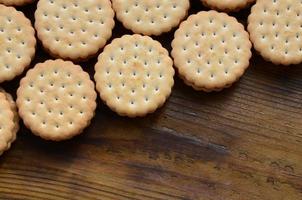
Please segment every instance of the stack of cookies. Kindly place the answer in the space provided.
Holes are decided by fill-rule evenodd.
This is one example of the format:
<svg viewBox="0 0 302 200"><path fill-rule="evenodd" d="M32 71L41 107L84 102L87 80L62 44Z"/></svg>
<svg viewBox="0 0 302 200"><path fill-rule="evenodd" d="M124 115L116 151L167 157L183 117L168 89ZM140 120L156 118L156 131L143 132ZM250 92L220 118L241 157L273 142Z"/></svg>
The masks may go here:
<svg viewBox="0 0 302 200"><path fill-rule="evenodd" d="M241 77L249 66L252 45L267 60L277 64L288 65L302 63L302 2L298 0L222 0L200 0L204 5L212 10L199 12L188 17L190 0L142 0L138 1L130 0L38 0L35 15L34 28L24 14L13 7L36 2L33 0L0 0L0 84L9 81L22 74L29 66L34 57L36 43L35 32L45 51L55 58L32 66L21 80L15 104L11 95L0 89L0 154L7 150L15 139L19 127L17 110L26 127L36 135L46 140L59 141L69 139L81 133L90 123L95 114L97 93L95 89L99 92L99 96L108 107L121 116L140 117L153 112L163 105L171 94L174 83L175 68L178 75L184 82L196 90L208 92L219 91L232 85ZM171 59L168 51L157 41L151 38L170 31L176 29L172 43ZM84 61L98 56L94 76L96 87L88 74L75 62ZM227 14L252 6L247 29L235 18ZM134 33L110 40L115 25L114 16L127 28Z"/></svg>

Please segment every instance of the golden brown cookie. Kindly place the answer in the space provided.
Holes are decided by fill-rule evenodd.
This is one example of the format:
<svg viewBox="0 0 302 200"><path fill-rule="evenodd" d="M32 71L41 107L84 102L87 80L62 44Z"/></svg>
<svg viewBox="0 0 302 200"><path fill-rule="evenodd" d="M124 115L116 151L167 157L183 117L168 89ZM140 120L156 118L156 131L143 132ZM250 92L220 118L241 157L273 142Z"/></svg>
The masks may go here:
<svg viewBox="0 0 302 200"><path fill-rule="evenodd" d="M37 0L0 0L0 3L8 6L21 6L27 4L32 3Z"/></svg>
<svg viewBox="0 0 302 200"><path fill-rule="evenodd" d="M146 35L159 35L165 32L170 31L173 27L178 26L181 21L187 14L190 4L189 0L151 0L139 0L141 1L133 0L112 0L114 10L116 11L117 18L121 21L126 28L131 29L135 33L140 33Z"/></svg>
<svg viewBox="0 0 302 200"><path fill-rule="evenodd" d="M25 17L23 13L18 11L14 8L5 6L0 4L0 83L2 82L11 80L22 73L24 69L28 67L35 53L35 44L36 46L35 32L31 25L31 22Z"/></svg>
<svg viewBox="0 0 302 200"><path fill-rule="evenodd" d="M77 61L85 60L94 55L103 47L111 36L114 25L114 12L111 6L111 2L108 0L87 0L83 1L73 0L40 0L37 5L37 9L35 13L35 29L36 27L38 37L41 41L44 47L49 53L55 57Z"/></svg>
<svg viewBox="0 0 302 200"><path fill-rule="evenodd" d="M247 7L256 1L257 0L201 0L205 6L210 7L208 8L214 9L219 11L230 12L234 11L238 11L242 9Z"/></svg>
<svg viewBox="0 0 302 200"><path fill-rule="evenodd" d="M147 36L136 35L126 35L120 38L113 40L111 44L107 45L104 50L100 55L97 63L95 67L95 77L97 90L98 90L103 101L114 111L123 116L127 116L131 117L142 116L155 111L158 107L162 106L170 94L174 82L173 78L174 74L173 64L166 49L163 48L160 43Z"/></svg>
<svg viewBox="0 0 302 200"><path fill-rule="evenodd" d="M172 56L174 59L174 64L178 71L181 78L189 85L198 90L202 90L207 92L212 91L218 91L224 88L229 87L242 76L246 69L249 65L249 61L251 57L251 44L248 33L244 29L243 25L238 22L234 17L231 17L224 13L219 13L215 11L203 11L191 16L180 25L179 29L175 32L175 37L172 43Z"/></svg>
<svg viewBox="0 0 302 200"><path fill-rule="evenodd" d="M55 60L49 60L45 62L37 64L34 68L28 71L25 77L21 80L19 88L17 92L17 103L19 110L20 117L23 119L25 125L36 135L48 140L60 141L71 138L81 133L90 123L90 122L93 117L96 106L96 94L93 83L90 79L88 74L82 70L81 66L75 65L71 61Z"/></svg>
<svg viewBox="0 0 302 200"><path fill-rule="evenodd" d="M302 62L302 0L258 0L256 4L252 8L250 16L248 18L248 30L250 34L250 38L253 43L254 47L265 59L274 63L275 64L280 64L284 65L297 64Z"/></svg>
<svg viewBox="0 0 302 200"><path fill-rule="evenodd" d="M14 120L15 114L14 116L14 111L13 111L10 103L6 96L3 92L0 92L0 155L5 151L9 149L16 136L16 124Z"/></svg>

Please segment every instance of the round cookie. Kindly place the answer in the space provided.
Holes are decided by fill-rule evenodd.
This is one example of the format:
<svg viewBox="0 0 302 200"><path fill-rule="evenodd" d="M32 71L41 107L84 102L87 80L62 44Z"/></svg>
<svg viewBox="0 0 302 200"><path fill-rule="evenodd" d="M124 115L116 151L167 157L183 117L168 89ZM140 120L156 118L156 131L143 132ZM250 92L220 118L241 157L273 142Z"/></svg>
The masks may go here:
<svg viewBox="0 0 302 200"><path fill-rule="evenodd" d="M4 89L0 88L0 94L4 94L5 97L8 102L9 102L11 111L13 112L14 116L13 120L14 124L14 128L13 128L11 140L8 142L7 149L9 149L11 145L15 140L17 136L17 133L19 129L19 117L16 104L11 95L3 90Z"/></svg>
<svg viewBox="0 0 302 200"><path fill-rule="evenodd" d="M81 66L75 65L71 61L55 60L49 60L45 62L37 64L34 68L28 71L25 77L21 80L20 85L17 91L17 105L19 109L19 115L23 120L25 125L36 135L48 140L58 141L68 139L81 133L85 127L87 127L93 117L96 106L96 94L93 83L90 79L88 74L82 70Z"/></svg>
<svg viewBox="0 0 302 200"><path fill-rule="evenodd" d="M256 1L257 0L201 0L204 5L212 9L213 9L226 12L239 11L239 10L247 7Z"/></svg>
<svg viewBox="0 0 302 200"><path fill-rule="evenodd" d="M248 18L248 30L250 34L250 38L255 48L265 59L274 63L275 64L280 64L284 65L297 64L302 62L302 0L258 0L256 4L252 8L250 16Z"/></svg>
<svg viewBox="0 0 302 200"><path fill-rule="evenodd" d="M0 3L8 6L20 6L34 2L36 0L0 0Z"/></svg>
<svg viewBox="0 0 302 200"><path fill-rule="evenodd" d="M35 53L35 44L36 46L35 32L31 25L31 22L25 17L23 13L18 11L14 8L5 6L0 4L0 83L2 82L11 80L22 73L24 69L28 67Z"/></svg>
<svg viewBox="0 0 302 200"><path fill-rule="evenodd" d="M218 91L224 88L229 87L242 76L246 69L249 65L249 61L251 57L251 44L248 33L244 29L243 25L238 22L234 17L231 17L224 13L219 13L215 11L203 11L191 16L181 24L179 28L175 33L175 37L172 43L172 50L171 54L174 59L174 66L178 69L179 75L185 82L187 84L198 90L202 90L207 92L214 91Z"/></svg>
<svg viewBox="0 0 302 200"><path fill-rule="evenodd" d="M111 44L107 45L98 58L98 61L95 67L96 74L95 72L96 87L99 92L102 99L112 110L123 116L135 117L142 116L155 111L158 107L162 106L171 92L174 82L173 78L174 74L173 63L166 49L163 48L160 43L147 36L136 35L126 35L120 38L114 39Z"/></svg>
<svg viewBox="0 0 302 200"><path fill-rule="evenodd" d="M0 92L0 155L5 151L9 149L12 141L14 140L15 136L15 130L16 126L14 120L14 114L11 108L10 102L7 99L5 95L5 94Z"/></svg>
<svg viewBox="0 0 302 200"><path fill-rule="evenodd" d="M15 127L13 132L14 136L15 137L13 137L11 142L12 142L16 139L17 135L17 131L18 132L20 127L19 124L19 116L17 107L16 103L13 98L12 95L6 92L1 87L0 89L0 93L4 94L6 98L7 101L9 102L11 110L14 114L14 119Z"/></svg>
<svg viewBox="0 0 302 200"><path fill-rule="evenodd" d="M37 9L35 13L35 29L36 27L38 37L41 41L44 47L49 53L55 57L77 61L85 60L94 55L103 47L111 36L114 25L114 12L111 6L111 2L108 0L88 0L84 1L72 0L40 0L37 5Z"/></svg>
<svg viewBox="0 0 302 200"><path fill-rule="evenodd" d="M189 0L142 0L138 1L134 0L112 0L114 10L116 11L117 18L121 21L126 28L131 29L135 33L140 33L146 35L160 35L161 33L170 31L173 27L178 26L180 22L187 14L190 4Z"/></svg>

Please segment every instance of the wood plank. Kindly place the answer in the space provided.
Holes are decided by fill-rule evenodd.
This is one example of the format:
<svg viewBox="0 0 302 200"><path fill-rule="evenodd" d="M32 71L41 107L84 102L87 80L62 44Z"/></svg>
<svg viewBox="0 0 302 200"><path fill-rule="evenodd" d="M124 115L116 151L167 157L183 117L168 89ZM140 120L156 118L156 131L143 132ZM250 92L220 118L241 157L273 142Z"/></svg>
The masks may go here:
<svg viewBox="0 0 302 200"><path fill-rule="evenodd" d="M209 93L197 92L187 86L178 78L171 97L162 109L144 118L132 119L120 117L111 111L98 99L99 103L96 116L83 134L69 141L58 143L44 141L32 135L23 125L18 138L10 150L0 157L0 199L60 199L107 199L122 200L126 199L159 200L179 199L184 200L298 200L302 199L302 79L302 65L286 67L275 66L254 53L250 67L243 78L235 86L218 93ZM170 43L173 38L173 32L155 38L163 43L166 48L170 50ZM83 68L93 76L96 58L82 64ZM50 58L39 46L37 56L33 63L40 62ZM4 85L5 89L15 95L19 79ZM192 2L191 14L205 9L198 0ZM114 38L129 32L117 22ZM241 22L245 23L249 8L235 15ZM21 9L33 20L34 5Z"/></svg>

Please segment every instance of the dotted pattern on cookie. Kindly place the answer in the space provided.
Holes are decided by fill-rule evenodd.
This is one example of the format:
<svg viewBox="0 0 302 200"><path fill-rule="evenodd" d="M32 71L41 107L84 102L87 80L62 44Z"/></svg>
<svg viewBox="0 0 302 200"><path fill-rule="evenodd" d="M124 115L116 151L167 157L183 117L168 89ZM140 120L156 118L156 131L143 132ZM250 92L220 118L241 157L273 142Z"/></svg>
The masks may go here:
<svg viewBox="0 0 302 200"><path fill-rule="evenodd" d="M34 2L36 0L0 0L0 3L8 6L19 6Z"/></svg>
<svg viewBox="0 0 302 200"><path fill-rule="evenodd" d="M244 29L244 28L235 18L231 17L226 14L213 11L207 12L203 11L191 16L181 24L179 29L175 32L175 37L172 43L172 55L174 59L174 63L178 70L181 78L182 78L196 89L207 91L218 90L228 87L238 79L249 65L249 60L251 56L251 45L248 34Z"/></svg>
<svg viewBox="0 0 302 200"><path fill-rule="evenodd" d="M71 61L54 60L50 60L43 63L37 64L33 69L29 70L25 78L22 79L20 86L17 92L17 104L19 109L19 113L25 124L35 134L45 139L54 140L61 140L68 139L82 132L85 127L90 124L90 121L94 115L94 111L96 107L96 94L93 83L90 79L88 74L82 70L81 66L75 65Z"/></svg>
<svg viewBox="0 0 302 200"><path fill-rule="evenodd" d="M39 0L35 16L36 21L35 24L39 39L41 40L44 47L49 53L56 57L74 60L83 60L95 55L98 51L98 50L104 46L106 42L111 36L114 25L114 12L111 7L111 4L109 0L88 0L84 1L72 0Z"/></svg>
<svg viewBox="0 0 302 200"><path fill-rule="evenodd" d="M6 150L10 148L11 144L16 140L18 129L19 131L19 116L17 111L17 107L15 102L10 94L6 92L1 88L0 89L0 93L4 94L5 97L8 102L9 102L11 111L13 112L14 118L13 116L14 127L12 131L12 136L10 140L8 141Z"/></svg>
<svg viewBox="0 0 302 200"><path fill-rule="evenodd" d="M0 83L2 82L11 80L22 73L24 69L28 67L34 55L36 42L34 34L35 32L31 25L30 21L23 15L23 13L16 10L12 7L7 7L0 4Z"/></svg>
<svg viewBox="0 0 302 200"><path fill-rule="evenodd" d="M6 150L8 149L12 140L14 136L14 130L15 126L14 121L14 115L11 109L10 104L3 93L0 93L0 155Z"/></svg>
<svg viewBox="0 0 302 200"><path fill-rule="evenodd" d="M135 35L126 35L121 38L115 39L112 43L105 47L104 52L99 56L98 61L95 67L96 72L95 77L97 83L97 87L101 97L111 109L121 115L125 115L130 117L143 116L154 111L164 103L166 99L170 94L174 82L173 78L174 74L173 64L171 59L168 54L167 50L162 47L160 43L147 36Z"/></svg>
<svg viewBox="0 0 302 200"><path fill-rule="evenodd" d="M250 5L256 1L257 0L201 0L205 6L209 7L209 8L221 11L229 12L234 11L239 11L239 10L244 8Z"/></svg>
<svg viewBox="0 0 302 200"><path fill-rule="evenodd" d="M177 26L180 22L187 14L190 4L189 0L139 0L112 0L114 10L116 11L117 17L123 24L127 28L131 29L134 33L140 33L146 35L160 35L161 33L170 31L173 27Z"/></svg>
<svg viewBox="0 0 302 200"><path fill-rule="evenodd" d="M276 64L281 64L285 65L302 63L302 0L258 0L257 3L253 7L250 15L248 19L248 30L255 49L266 59Z"/></svg>

